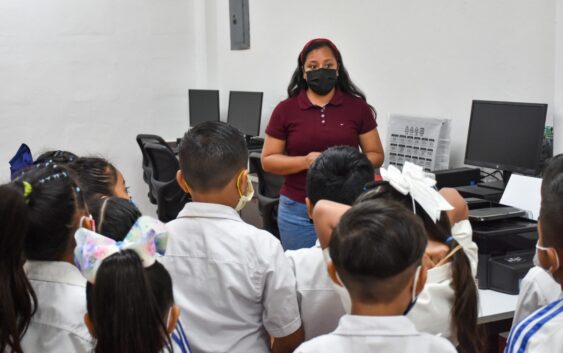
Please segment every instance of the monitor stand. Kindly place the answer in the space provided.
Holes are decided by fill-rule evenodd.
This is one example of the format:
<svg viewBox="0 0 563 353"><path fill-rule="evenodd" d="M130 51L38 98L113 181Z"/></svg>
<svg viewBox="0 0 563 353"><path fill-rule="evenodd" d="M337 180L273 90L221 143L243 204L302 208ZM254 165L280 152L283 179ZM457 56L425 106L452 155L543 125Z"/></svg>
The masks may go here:
<svg viewBox="0 0 563 353"><path fill-rule="evenodd" d="M480 183L478 184L479 186L491 189L502 191L504 191L505 188L511 175L511 172L504 170L502 172L503 181L497 181L484 183Z"/></svg>

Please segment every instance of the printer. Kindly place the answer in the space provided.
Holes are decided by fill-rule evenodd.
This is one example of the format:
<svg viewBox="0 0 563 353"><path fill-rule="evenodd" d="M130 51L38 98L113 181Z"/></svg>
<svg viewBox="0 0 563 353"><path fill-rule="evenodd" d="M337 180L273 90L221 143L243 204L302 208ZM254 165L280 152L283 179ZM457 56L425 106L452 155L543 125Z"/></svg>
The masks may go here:
<svg viewBox="0 0 563 353"><path fill-rule="evenodd" d="M533 265L533 258L535 254L535 245L537 241L537 222L518 216L508 215L504 218L496 217L490 220L483 220L479 218L470 218L473 230L473 240L478 246L479 250L477 276L479 289L490 289L509 294L518 294L521 280ZM475 208L497 206L502 207L503 205L481 200L481 202L468 202L470 210Z"/></svg>

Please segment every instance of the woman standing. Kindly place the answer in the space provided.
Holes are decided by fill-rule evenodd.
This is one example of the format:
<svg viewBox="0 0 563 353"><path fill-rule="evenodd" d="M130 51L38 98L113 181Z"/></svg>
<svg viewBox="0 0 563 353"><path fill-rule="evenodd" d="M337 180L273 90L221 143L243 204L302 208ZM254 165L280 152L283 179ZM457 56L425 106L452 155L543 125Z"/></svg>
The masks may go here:
<svg viewBox="0 0 563 353"><path fill-rule="evenodd" d="M328 39L319 38L309 41L298 56L298 65L288 87L288 98L279 104L273 112L266 131L266 136L261 158L264 171L286 176L281 190L278 219L281 241L284 249L295 249L313 246L316 240L315 232L308 215L305 203L306 174L309 167L321 152L332 146L345 145L360 148L376 168L381 166L384 158L383 149L376 127L375 111L366 101L365 95L352 83L344 66L341 54L334 44Z"/></svg>

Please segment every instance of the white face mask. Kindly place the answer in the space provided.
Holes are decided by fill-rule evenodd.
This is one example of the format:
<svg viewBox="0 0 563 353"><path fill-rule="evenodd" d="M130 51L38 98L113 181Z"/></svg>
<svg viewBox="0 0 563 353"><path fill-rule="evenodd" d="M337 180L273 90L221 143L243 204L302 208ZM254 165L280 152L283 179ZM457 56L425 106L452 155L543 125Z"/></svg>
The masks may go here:
<svg viewBox="0 0 563 353"><path fill-rule="evenodd" d="M345 287L334 283L331 279L331 282L342 303L346 313L349 314L351 313L351 308L352 304L351 302L351 298ZM323 256L325 264L328 264L329 260L331 262L329 251L328 247L323 250ZM337 273L336 274L338 280L342 283Z"/></svg>
<svg viewBox="0 0 563 353"><path fill-rule="evenodd" d="M254 195L254 189L251 181L249 176L247 175L246 181L247 183L247 189L246 194L243 195L240 190L240 179L244 172L244 170L239 176L237 179L237 189L239 193L240 198L236 206L235 205L235 210L238 212L242 210L246 205L247 203L251 201Z"/></svg>
<svg viewBox="0 0 563 353"><path fill-rule="evenodd" d="M413 282L413 288L411 296L411 300L404 312L403 315L407 315L412 309L416 303L417 299L417 295L416 290L420 275L421 267L422 266L418 266L416 270Z"/></svg>
<svg viewBox="0 0 563 353"><path fill-rule="evenodd" d="M554 251L556 261L556 265L554 268L553 266L548 269L543 268L543 267L539 261L539 257L538 250L545 251L547 252L554 248L541 246L538 244L536 244L536 253L534 257L534 264L545 270L556 282L558 282L556 278L554 277L554 273L560 268L560 264L558 255L556 251Z"/></svg>

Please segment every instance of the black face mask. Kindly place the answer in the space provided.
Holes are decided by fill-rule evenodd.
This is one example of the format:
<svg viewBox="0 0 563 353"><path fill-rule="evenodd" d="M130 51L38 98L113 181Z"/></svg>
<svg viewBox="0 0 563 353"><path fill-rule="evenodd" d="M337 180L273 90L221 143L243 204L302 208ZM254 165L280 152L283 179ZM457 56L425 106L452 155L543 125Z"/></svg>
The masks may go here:
<svg viewBox="0 0 563 353"><path fill-rule="evenodd" d="M306 72L307 81L309 88L314 92L319 95L323 96L328 94L335 86L337 82L337 70L333 69L324 69L324 68Z"/></svg>

